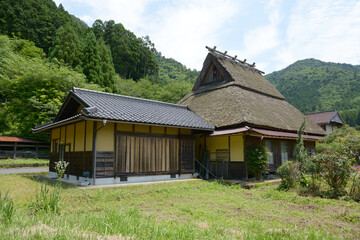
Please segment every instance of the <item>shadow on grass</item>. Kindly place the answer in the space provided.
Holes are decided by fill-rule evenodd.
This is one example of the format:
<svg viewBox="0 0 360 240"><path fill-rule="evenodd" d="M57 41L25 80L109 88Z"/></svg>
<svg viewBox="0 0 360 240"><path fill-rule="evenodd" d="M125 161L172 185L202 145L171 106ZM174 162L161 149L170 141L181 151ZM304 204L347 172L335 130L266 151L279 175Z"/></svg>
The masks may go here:
<svg viewBox="0 0 360 240"><path fill-rule="evenodd" d="M21 177L23 177L31 180L42 184L46 184L50 186L55 187L58 183L59 185L57 186L59 186L63 189L75 188L75 186L71 184L59 181L56 179L52 179L46 176L40 175L25 175Z"/></svg>

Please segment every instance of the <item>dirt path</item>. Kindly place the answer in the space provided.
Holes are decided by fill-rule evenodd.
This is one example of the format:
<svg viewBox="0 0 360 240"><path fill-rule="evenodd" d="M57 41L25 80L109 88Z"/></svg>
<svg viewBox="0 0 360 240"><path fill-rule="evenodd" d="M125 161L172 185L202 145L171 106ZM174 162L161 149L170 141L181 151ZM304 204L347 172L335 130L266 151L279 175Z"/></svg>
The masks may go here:
<svg viewBox="0 0 360 240"><path fill-rule="evenodd" d="M4 169L0 169L0 174L13 174L30 173L35 173L46 172L50 169L47 167L35 167L33 168L16 168Z"/></svg>

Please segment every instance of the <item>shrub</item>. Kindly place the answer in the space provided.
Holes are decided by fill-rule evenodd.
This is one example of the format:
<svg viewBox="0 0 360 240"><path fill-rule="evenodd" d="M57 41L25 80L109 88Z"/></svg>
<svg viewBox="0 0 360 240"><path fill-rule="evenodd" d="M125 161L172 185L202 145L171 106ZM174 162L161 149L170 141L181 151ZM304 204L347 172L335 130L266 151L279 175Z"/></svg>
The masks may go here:
<svg viewBox="0 0 360 240"><path fill-rule="evenodd" d="M329 185L330 189L330 193L332 197L336 197L341 196L345 194L345 188L347 184L352 172L352 168L351 163L355 160L348 155L343 153L343 151L337 152L332 151L328 150L324 150L324 152L316 155L311 159L312 163L317 169L318 173L325 182Z"/></svg>
<svg viewBox="0 0 360 240"><path fill-rule="evenodd" d="M31 203L30 207L34 210L35 213L44 212L51 212L58 213L60 208L60 199L61 201L60 189L59 187L55 187L55 188L51 193L48 188L46 184L41 186L41 189L39 193L36 197L35 201Z"/></svg>
<svg viewBox="0 0 360 240"><path fill-rule="evenodd" d="M12 218L15 212L14 204L12 198L11 200L7 192L4 197L2 199L1 192L0 190L0 216L2 217L2 221L6 223L8 223L12 221Z"/></svg>
<svg viewBox="0 0 360 240"><path fill-rule="evenodd" d="M247 160L248 160L247 164L248 170L254 173L255 173L256 179L259 180L261 179L261 175L266 169L268 165L268 158L269 154L266 149L262 146L261 145L257 145L249 148L246 152Z"/></svg>
<svg viewBox="0 0 360 240"><path fill-rule="evenodd" d="M358 173L355 173L352 179L352 183L350 188L349 193L348 195L354 200L358 202L360 202L360 172L356 172Z"/></svg>
<svg viewBox="0 0 360 240"><path fill-rule="evenodd" d="M288 190L295 187L300 175L299 167L299 163L295 161L287 161L281 165L277 170L277 174L279 175L282 180L279 186L279 189L282 190Z"/></svg>

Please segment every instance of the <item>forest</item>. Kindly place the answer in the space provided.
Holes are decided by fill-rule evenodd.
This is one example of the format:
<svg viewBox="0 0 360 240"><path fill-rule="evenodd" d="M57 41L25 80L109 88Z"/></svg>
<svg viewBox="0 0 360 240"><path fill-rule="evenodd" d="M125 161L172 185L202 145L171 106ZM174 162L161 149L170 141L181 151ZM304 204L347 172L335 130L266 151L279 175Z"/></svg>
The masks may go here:
<svg viewBox="0 0 360 240"><path fill-rule="evenodd" d="M277 71L266 75L265 76L284 96L287 101L304 113L310 113L322 111L338 110L348 125L360 127L360 66L345 64L324 62L314 59L304 59L296 62L281 71Z"/></svg>
<svg viewBox="0 0 360 240"><path fill-rule="evenodd" d="M70 89L74 87L80 87L174 103L178 101L191 90L199 72L188 68L174 59L165 58L148 36L139 37L119 23L112 20L104 21L98 19L90 27L75 16L68 13L61 4L57 6L52 0L26 0L22 1L2 0L0 4L0 135L7 135L32 138L47 139L46 135L33 135L30 128L52 121ZM360 67L347 64L327 63L312 59L300 60L281 71L274 72L264 76L285 96L287 101L305 113L337 109L349 125L360 126Z"/></svg>
<svg viewBox="0 0 360 240"><path fill-rule="evenodd" d="M46 139L46 135L33 135L31 129L35 126L52 121L67 94L72 87L79 87L175 103L190 91L199 71L189 69L175 60L164 57L155 47L148 36L139 37L119 23L115 23L112 19L108 21L96 20L90 27L75 16L69 14L60 3L59 7L51 0L32 0L20 1L2 0L0 6L0 135L7 135L34 138Z"/></svg>

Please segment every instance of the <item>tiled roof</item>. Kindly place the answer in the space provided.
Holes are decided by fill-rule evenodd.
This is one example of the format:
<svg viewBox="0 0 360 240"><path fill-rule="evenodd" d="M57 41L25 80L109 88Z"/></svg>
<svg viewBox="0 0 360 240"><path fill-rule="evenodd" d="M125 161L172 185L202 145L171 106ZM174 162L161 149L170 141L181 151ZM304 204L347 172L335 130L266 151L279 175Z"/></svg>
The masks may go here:
<svg viewBox="0 0 360 240"><path fill-rule="evenodd" d="M330 122L333 117L337 114L337 111L335 110L332 111L320 112L317 113L305 114L307 118L318 124L326 124Z"/></svg>
<svg viewBox="0 0 360 240"><path fill-rule="evenodd" d="M158 101L144 99L126 96L95 91L77 88L72 89L75 98L79 98L79 100L87 105L85 109L81 112L88 117L106 119L120 121L171 126L198 129L211 130L215 128L209 123L183 105L167 103Z"/></svg>
<svg viewBox="0 0 360 240"><path fill-rule="evenodd" d="M44 143L44 141L35 140L31 139L28 139L16 137L4 136L0 136L0 142L14 142L31 143Z"/></svg>

